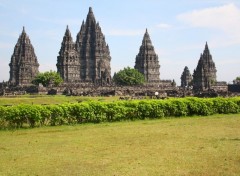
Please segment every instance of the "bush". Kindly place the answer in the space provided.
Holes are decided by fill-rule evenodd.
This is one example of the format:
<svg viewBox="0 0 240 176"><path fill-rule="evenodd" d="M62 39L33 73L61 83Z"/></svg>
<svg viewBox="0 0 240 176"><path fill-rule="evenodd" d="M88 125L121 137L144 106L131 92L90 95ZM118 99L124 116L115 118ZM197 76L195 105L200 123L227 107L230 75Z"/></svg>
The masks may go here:
<svg viewBox="0 0 240 176"><path fill-rule="evenodd" d="M64 117L64 112L61 106L57 105L49 105L51 106L47 106L47 107L50 112L50 125L52 126L61 125L65 124L67 120L66 121L66 117Z"/></svg>
<svg viewBox="0 0 240 176"><path fill-rule="evenodd" d="M238 102L234 101L234 99L233 99L217 98L213 100L215 112L221 114L236 113L240 112L239 111L239 106Z"/></svg>
<svg viewBox="0 0 240 176"><path fill-rule="evenodd" d="M40 126L72 124L91 123L109 122L118 121L151 118L173 117L192 116L196 115L205 116L220 113L218 114L239 113L240 111L240 98L213 98L209 99L193 98L184 98L180 99L156 100L145 100L119 101L106 103L97 101L90 101L72 104L52 105L45 106L41 105L21 105L9 107L4 107L0 106L0 128L10 127L21 128L25 123L30 127Z"/></svg>
<svg viewBox="0 0 240 176"><path fill-rule="evenodd" d="M2 106L0 106L0 129L3 128L5 128L7 126L6 113L6 108Z"/></svg>
<svg viewBox="0 0 240 176"><path fill-rule="evenodd" d="M205 116L214 114L213 104L212 100L214 99L210 99L194 98L189 98L187 99L188 103L188 108L189 114L190 116L197 115L201 115Z"/></svg>
<svg viewBox="0 0 240 176"><path fill-rule="evenodd" d="M114 103L110 103L106 104L106 120L110 122L114 121L118 121L125 120L127 116L126 117L127 109L125 106L125 103L121 102L112 102Z"/></svg>
<svg viewBox="0 0 240 176"><path fill-rule="evenodd" d="M20 118L23 124L26 121L29 126L31 127L35 127L35 125L39 123L41 119L41 115L38 109L38 106L24 105L20 105L18 106L19 112L19 120Z"/></svg>
<svg viewBox="0 0 240 176"><path fill-rule="evenodd" d="M20 111L18 106L15 106L11 107L7 107L6 112L6 120L7 120L10 127L15 127L19 128L22 127L23 124L25 119L22 119L22 116L20 115Z"/></svg>
<svg viewBox="0 0 240 176"><path fill-rule="evenodd" d="M76 119L77 123L83 123L90 122L93 117L94 117L93 112L91 108L91 107L88 102L83 102L81 103L77 103L70 105L70 109L68 110L71 112L69 112L72 117L72 118Z"/></svg>
<svg viewBox="0 0 240 176"><path fill-rule="evenodd" d="M159 101L152 101L151 106L152 106L152 110L150 116L152 118L160 118L165 117L164 108L165 110L165 104L163 100L161 102L161 100Z"/></svg>
<svg viewBox="0 0 240 176"><path fill-rule="evenodd" d="M93 102L89 102L89 104L93 114L92 115L88 120L90 122L92 122L97 123L106 121L106 107L105 103L101 102L91 101Z"/></svg>

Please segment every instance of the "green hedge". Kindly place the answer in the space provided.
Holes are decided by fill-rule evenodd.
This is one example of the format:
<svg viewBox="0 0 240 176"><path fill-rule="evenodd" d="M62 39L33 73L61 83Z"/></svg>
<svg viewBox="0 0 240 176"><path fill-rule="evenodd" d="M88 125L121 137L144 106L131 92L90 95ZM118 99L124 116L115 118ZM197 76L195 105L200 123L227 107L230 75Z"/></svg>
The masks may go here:
<svg viewBox="0 0 240 176"><path fill-rule="evenodd" d="M0 106L0 128L7 128L11 127L18 128L25 127L48 126L63 125L67 124L72 125L72 124L91 123L108 122L141 119L149 118L147 119L155 118L172 117L195 116L195 115L204 116L215 114L240 113L240 98L176 98L178 99L156 100L137 100L125 101L107 102L90 101L72 104L50 105L22 105L7 107Z"/></svg>

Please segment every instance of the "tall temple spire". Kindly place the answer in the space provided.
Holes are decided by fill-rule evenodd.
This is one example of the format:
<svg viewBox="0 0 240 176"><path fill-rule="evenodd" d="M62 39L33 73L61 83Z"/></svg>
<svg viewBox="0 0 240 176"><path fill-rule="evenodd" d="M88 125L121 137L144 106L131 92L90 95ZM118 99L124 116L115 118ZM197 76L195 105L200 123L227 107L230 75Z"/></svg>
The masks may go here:
<svg viewBox="0 0 240 176"><path fill-rule="evenodd" d="M96 22L93 12L92 8L90 6L87 16L86 21L82 23L79 33L77 35L76 45L76 49L79 55L81 75L81 81L92 82L92 83L101 84L106 84L110 83L111 77L111 69L110 64L111 58L109 48L107 44L106 43L105 38L101 30L100 24Z"/></svg>
<svg viewBox="0 0 240 176"><path fill-rule="evenodd" d="M208 43L206 41L204 52L204 54L210 54L209 48L208 47Z"/></svg>
<svg viewBox="0 0 240 176"><path fill-rule="evenodd" d="M25 27L23 25L23 28L22 33L27 33L25 31Z"/></svg>
<svg viewBox="0 0 240 176"><path fill-rule="evenodd" d="M206 40L205 49L206 50L207 49L208 51L208 44Z"/></svg>
<svg viewBox="0 0 240 176"><path fill-rule="evenodd" d="M147 27L145 33L146 35L150 35L148 33Z"/></svg>
<svg viewBox="0 0 240 176"><path fill-rule="evenodd" d="M59 56L57 58L57 62L56 67L57 65L57 71L60 75L63 78L64 82L76 82L80 81L80 67L79 56L75 48L75 43L74 43L72 38L71 33L68 26L67 26L63 39L61 46L61 48L59 52Z"/></svg>
<svg viewBox="0 0 240 176"><path fill-rule="evenodd" d="M199 90L210 89L212 85L214 85L216 82L216 74L217 70L216 69L215 64L213 61L212 56L210 53L207 42L206 42L203 54L201 54L197 67L194 71L193 76L193 87L195 90Z"/></svg>
<svg viewBox="0 0 240 176"><path fill-rule="evenodd" d="M11 84L18 85L26 85L30 84L33 79L38 73L38 69L39 65L35 54L34 49L28 36L25 31L25 30L24 26L21 34L18 39L17 43L15 46L13 54L11 58L11 61L9 65L10 67L10 77L9 81Z"/></svg>
<svg viewBox="0 0 240 176"><path fill-rule="evenodd" d="M152 45L152 43L150 37L150 36L147 29L146 30L146 31L143 38L142 43L142 45L146 46L151 45Z"/></svg>
<svg viewBox="0 0 240 176"><path fill-rule="evenodd" d="M67 39L73 44L74 44L71 34L70 29L69 31L69 26L67 25L65 33L66 40Z"/></svg>
<svg viewBox="0 0 240 176"><path fill-rule="evenodd" d="M89 7L89 11L87 16L86 23L89 24L94 23L92 24L96 23L95 17L93 13L92 7Z"/></svg>
<svg viewBox="0 0 240 176"><path fill-rule="evenodd" d="M70 30L69 29L68 25L67 25L65 33L63 39L62 43L62 47L64 47L68 50L75 50L75 43L73 41Z"/></svg>
<svg viewBox="0 0 240 176"><path fill-rule="evenodd" d="M156 54L150 38L150 36L147 30L147 28L142 41L142 45L140 47L138 55L136 57L135 65L135 69L136 69L140 72L145 76L145 80L146 82L152 84L161 82L160 81L160 74L159 69L160 67L157 54Z"/></svg>
<svg viewBox="0 0 240 176"><path fill-rule="evenodd" d="M89 7L89 13L93 13L92 8L93 7Z"/></svg>

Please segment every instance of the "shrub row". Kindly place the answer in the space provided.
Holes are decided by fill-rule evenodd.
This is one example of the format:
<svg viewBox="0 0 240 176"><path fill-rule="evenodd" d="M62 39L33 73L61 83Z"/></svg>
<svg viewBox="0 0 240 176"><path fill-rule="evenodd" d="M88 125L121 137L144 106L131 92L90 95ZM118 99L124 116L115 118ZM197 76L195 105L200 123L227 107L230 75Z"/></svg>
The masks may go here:
<svg viewBox="0 0 240 176"><path fill-rule="evenodd" d="M216 114L240 113L240 98L213 98L209 99L193 98L177 98L179 99L157 100L137 100L127 101L105 102L91 101L72 104L52 105L22 105L7 107L0 106L0 128L15 127L19 128L24 126L28 127L56 125L89 123L109 122L116 121L142 119L149 118L176 117L200 115L204 116Z"/></svg>

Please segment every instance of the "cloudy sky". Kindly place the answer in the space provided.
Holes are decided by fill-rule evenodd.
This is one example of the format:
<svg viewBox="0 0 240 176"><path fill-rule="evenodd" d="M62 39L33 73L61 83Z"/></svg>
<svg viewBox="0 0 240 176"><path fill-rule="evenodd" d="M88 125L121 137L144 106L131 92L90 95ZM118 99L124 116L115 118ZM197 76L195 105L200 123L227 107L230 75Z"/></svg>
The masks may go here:
<svg viewBox="0 0 240 176"><path fill-rule="evenodd" d="M117 71L127 66L133 67L146 29L147 28L156 52L159 56L160 70L160 79L175 79L178 85L180 84L180 76L185 66L188 66L191 72L195 69L201 53L203 52L206 40L217 68L217 81L223 81L230 82L240 74L240 0L133 0L50 0L0 0L0 81L9 79L9 64L15 45L24 25L26 31L29 36L40 64L40 71L56 70L57 57L61 46L61 42L68 24L74 41L79 30L83 20L85 20L90 6L92 7L96 19L99 23L109 45L112 59L111 63L112 73Z"/></svg>

